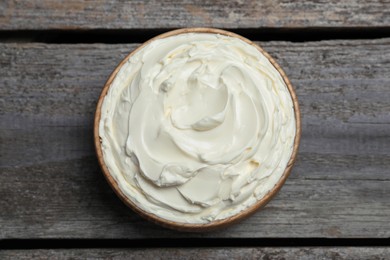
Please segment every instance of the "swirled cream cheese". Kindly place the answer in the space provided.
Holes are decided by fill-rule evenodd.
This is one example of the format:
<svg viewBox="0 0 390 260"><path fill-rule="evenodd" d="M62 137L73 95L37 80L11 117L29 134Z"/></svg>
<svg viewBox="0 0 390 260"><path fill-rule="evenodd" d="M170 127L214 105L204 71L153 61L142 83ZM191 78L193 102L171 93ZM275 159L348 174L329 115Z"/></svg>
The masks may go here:
<svg viewBox="0 0 390 260"><path fill-rule="evenodd" d="M204 223L230 217L248 208L266 195L280 179L292 154L296 130L293 103L287 87L280 74L263 54L253 46L237 38L209 33L186 33L155 40L138 50L122 66L113 81L103 102L99 127L104 161L110 173L115 179L124 195L140 208L163 219L184 223Z"/></svg>

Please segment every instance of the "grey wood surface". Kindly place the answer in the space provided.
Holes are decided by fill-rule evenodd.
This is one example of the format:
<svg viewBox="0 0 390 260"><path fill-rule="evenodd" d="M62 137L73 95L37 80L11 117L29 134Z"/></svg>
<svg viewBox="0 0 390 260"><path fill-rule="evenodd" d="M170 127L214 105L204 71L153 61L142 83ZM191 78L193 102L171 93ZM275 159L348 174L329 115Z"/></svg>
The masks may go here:
<svg viewBox="0 0 390 260"><path fill-rule="evenodd" d="M329 41L301 43L281 42L268 42L260 43L283 67L295 87L301 107L303 128L301 145L296 166L280 193L265 208L248 219L225 230L203 234L181 233L164 229L143 220L121 203L108 186L98 167L93 147L92 128L95 105L105 81L116 65L126 54L135 48L138 44L78 44L73 45L59 44L15 43L0 44L0 239L11 238L93 238L236 237L281 237L390 238L390 62L390 39L375 40Z"/></svg>
<svg viewBox="0 0 390 260"><path fill-rule="evenodd" d="M14 251L10 250L0 251L0 258L5 260L10 259L111 259L204 259L219 259L223 260L230 259L247 259L270 260L299 259L303 260L330 259L344 260L357 259L368 259L373 260L390 259L390 248L378 247L327 247L323 248L317 247L309 247L305 248L299 247L297 248L219 248L215 249L207 248L180 248L128 249L72 249L66 250L62 249L50 250L30 250Z"/></svg>
<svg viewBox="0 0 390 260"><path fill-rule="evenodd" d="M0 2L0 29L5 30L36 29L128 29L163 28L192 27L203 26L225 28L304 28L311 27L315 28L322 27L326 28L347 27L388 27L390 23L390 2L377 0L367 1L356 0L306 1L288 1L284 0L270 1L245 1L241 0L225 1L186 0L182 1L169 0L162 2L157 0L147 1L134 1L106 0L89 1L85 0L71 1L41 0L43 1L4 0Z"/></svg>

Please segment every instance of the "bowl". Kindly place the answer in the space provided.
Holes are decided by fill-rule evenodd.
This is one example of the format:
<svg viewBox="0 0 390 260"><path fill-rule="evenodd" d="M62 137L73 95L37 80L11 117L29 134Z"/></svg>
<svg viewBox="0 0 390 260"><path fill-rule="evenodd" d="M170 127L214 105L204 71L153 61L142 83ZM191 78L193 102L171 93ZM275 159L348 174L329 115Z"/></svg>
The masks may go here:
<svg viewBox="0 0 390 260"><path fill-rule="evenodd" d="M94 141L99 164L106 179L117 195L123 202L142 217L162 226L182 231L207 231L228 226L247 217L266 205L283 186L295 162L300 141L301 127L299 105L292 85L284 72L272 57L256 44L241 36L228 31L210 28L187 28L167 32L151 39L134 50L122 60L105 83L97 105L94 123ZM194 159L197 163L165 164L156 161L155 156L161 161ZM192 147L189 139L199 136L211 141L200 141ZM241 144L231 140L231 147L218 139L227 140L248 138ZM186 155L176 157L176 151L171 147L179 147ZM220 111L210 115L203 115L218 106ZM263 82L268 89L258 87L256 82ZM164 60L158 58L153 52L162 53ZM222 66L223 70L218 71L219 78L215 79L217 69ZM168 142L167 135L175 141L174 145ZM178 78L170 80L176 77L186 75L186 81ZM237 183L243 183L239 190L234 188ZM179 90L171 92L172 83ZM236 133L236 137L230 137L230 131ZM163 139L152 139L161 134ZM144 87L153 84L159 88ZM248 189L248 197L242 198ZM256 150L247 143L255 144ZM228 122L232 122L232 127L226 126ZM170 73L170 78L166 79L166 73ZM145 75L140 66L149 74ZM265 144L272 141L274 146ZM162 170L157 175L155 169ZM189 203L184 207L179 203ZM218 68L216 61L222 64ZM186 70L192 73L188 77ZM152 80L147 75L155 76ZM160 129L155 134L153 129Z"/></svg>

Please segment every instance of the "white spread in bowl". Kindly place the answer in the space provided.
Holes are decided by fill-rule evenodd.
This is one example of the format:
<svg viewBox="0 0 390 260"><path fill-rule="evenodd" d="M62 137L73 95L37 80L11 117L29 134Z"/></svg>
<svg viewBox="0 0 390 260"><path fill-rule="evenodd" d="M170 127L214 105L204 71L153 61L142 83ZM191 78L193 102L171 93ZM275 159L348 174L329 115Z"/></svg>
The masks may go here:
<svg viewBox="0 0 390 260"><path fill-rule="evenodd" d="M264 197L277 183L283 174L292 154L296 129L293 102L288 89L280 74L265 56L255 47L235 37L209 33L185 33L154 40L136 51L121 67L112 82L102 104L99 131L104 162L123 194L142 210L164 219L182 223L205 223L230 217L248 208Z"/></svg>

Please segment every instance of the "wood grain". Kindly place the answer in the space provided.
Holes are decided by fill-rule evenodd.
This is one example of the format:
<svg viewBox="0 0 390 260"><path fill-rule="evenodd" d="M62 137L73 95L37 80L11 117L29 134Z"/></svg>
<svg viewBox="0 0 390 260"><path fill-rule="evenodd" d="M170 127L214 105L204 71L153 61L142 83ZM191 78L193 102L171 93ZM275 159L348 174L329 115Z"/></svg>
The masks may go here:
<svg viewBox="0 0 390 260"><path fill-rule="evenodd" d="M121 203L108 186L99 169L93 147L93 115L97 99L107 77L123 57L138 45L134 44L120 45L94 44L90 45L0 44L0 184L0 238L90 238L239 237L327 237L344 238L359 237L384 238L390 236L390 202L389 198L390 182L390 56L389 50L390 39L375 40L331 41L304 43L274 42L260 43L273 56L286 72L296 89L302 112L302 139L297 164L282 190L264 209L243 222L225 230L203 234L181 233L164 229L143 220Z"/></svg>
<svg viewBox="0 0 390 260"><path fill-rule="evenodd" d="M0 258L5 260L10 259L111 259L200 259L247 259L270 260L293 259L309 260L324 259L336 259L340 260L359 259L371 259L375 260L384 259L388 259L390 252L390 248L378 247L337 247L321 248L312 247L308 248L220 248L216 249L204 248L169 248L161 249L157 248L153 249L72 249L66 250L62 249L48 250L30 250L14 251L10 250L0 251Z"/></svg>
<svg viewBox="0 0 390 260"><path fill-rule="evenodd" d="M347 27L385 27L390 25L390 2L377 0L369 1L350 0L344 1L288 1L284 0L270 1L247 1L237 0L228 2L224 1L186 0L182 1L168 0L163 2L155 0L145 2L141 0L134 1L104 0L91 1L85 0L58 1L52 0L34 1L12 0L6 0L0 2L0 28L4 30L41 29L129 29L195 27L240 28L317 28L322 27L326 28Z"/></svg>

